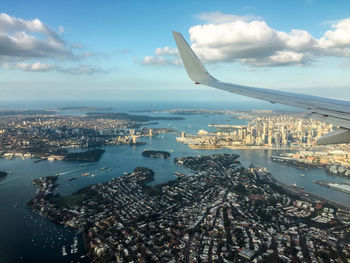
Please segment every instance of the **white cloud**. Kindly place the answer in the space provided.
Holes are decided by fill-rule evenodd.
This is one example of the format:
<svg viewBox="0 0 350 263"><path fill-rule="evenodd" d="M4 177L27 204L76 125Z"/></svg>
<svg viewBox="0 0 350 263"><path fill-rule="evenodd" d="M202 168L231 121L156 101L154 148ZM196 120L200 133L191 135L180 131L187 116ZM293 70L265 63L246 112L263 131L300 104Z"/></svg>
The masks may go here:
<svg viewBox="0 0 350 263"><path fill-rule="evenodd" d="M96 73L107 73L110 71L106 71L101 69L100 68L89 65L81 65L73 67L62 68L62 67L56 65L43 63L39 62L33 63L20 62L18 63L4 63L1 65L4 69L13 70L20 70L28 72L38 72L55 71L67 74L74 75L92 75Z"/></svg>
<svg viewBox="0 0 350 263"><path fill-rule="evenodd" d="M165 46L166 47L161 48L157 48L155 51L155 54L158 55L177 55L179 54L177 48Z"/></svg>
<svg viewBox="0 0 350 263"><path fill-rule="evenodd" d="M218 23L222 23L236 21L249 21L255 19L257 19L257 17L250 15L240 16L232 14L224 14L219 11L214 12L204 13L196 15L196 18L209 23L214 23L214 24Z"/></svg>
<svg viewBox="0 0 350 263"><path fill-rule="evenodd" d="M100 54L93 52L87 52L73 53L71 50L84 49L84 45L80 43L68 43L63 39L64 27L58 26L58 33L43 23L39 19L27 20L15 17L4 13L0 13L0 60L2 68L10 70L20 70L28 72L39 72L54 71L74 75L91 75L97 73L107 73L107 71L91 65L80 65L69 67L63 67L56 64L39 62L33 63L27 61L33 61L33 59L38 59L41 61L56 61L58 64L64 60L77 61L94 56L107 56L104 54Z"/></svg>
<svg viewBox="0 0 350 263"><path fill-rule="evenodd" d="M350 46L350 18L339 21L331 27L335 29L333 30L328 30L320 40L319 43L321 47L328 48L349 48Z"/></svg>
<svg viewBox="0 0 350 263"><path fill-rule="evenodd" d="M49 71L57 68L56 67L56 66L49 64L42 63L38 62L32 64L23 62L19 62L21 63L4 63L2 66L3 68L8 69L16 69L26 71L33 71L31 72L40 71Z"/></svg>
<svg viewBox="0 0 350 263"><path fill-rule="evenodd" d="M266 57L272 55L278 50L283 49L284 45L283 41L280 39L276 31L268 26L264 21L254 21L250 22L238 21L219 24L209 24L193 26L189 30L192 47L199 56L205 60L210 61L232 61L239 58L249 58Z"/></svg>
<svg viewBox="0 0 350 263"><path fill-rule="evenodd" d="M92 75L98 73L109 73L109 71L100 69L99 67L96 67L88 65L80 65L78 66L66 68L59 68L58 71L66 74L75 75Z"/></svg>
<svg viewBox="0 0 350 263"><path fill-rule="evenodd" d="M310 33L305 30L293 29L289 32L280 31L271 27L264 21L256 19L251 21L245 17L223 14L219 12L198 15L209 23L193 26L189 29L190 39L194 50L199 57L208 63L223 62L238 62L255 67L282 66L289 65L305 65L321 57L329 56L350 57L350 18L338 21L320 38L313 37ZM168 55L172 55L176 58L178 58L177 54L172 47L157 48L154 57L148 57L149 64L160 65L170 65L164 61L170 61L161 56Z"/></svg>
<svg viewBox="0 0 350 263"><path fill-rule="evenodd" d="M256 67L264 67L279 66L283 66L299 64L300 65L309 63L308 62L309 58L307 54L290 51L277 51L276 53L270 56L262 58L257 59L255 58L251 58L245 59L247 58L240 59L241 62L248 65Z"/></svg>
<svg viewBox="0 0 350 263"><path fill-rule="evenodd" d="M176 66L181 65L181 60L177 58L169 59L163 57L155 56L147 56L142 60L142 64L145 65L165 66L169 65Z"/></svg>
<svg viewBox="0 0 350 263"><path fill-rule="evenodd" d="M38 19L26 20L7 15L8 14L0 13L0 55L2 60L13 57L26 58L48 57L53 58L70 58L74 56L67 46L64 40L54 31L49 27L45 25ZM37 34L43 36L39 38Z"/></svg>

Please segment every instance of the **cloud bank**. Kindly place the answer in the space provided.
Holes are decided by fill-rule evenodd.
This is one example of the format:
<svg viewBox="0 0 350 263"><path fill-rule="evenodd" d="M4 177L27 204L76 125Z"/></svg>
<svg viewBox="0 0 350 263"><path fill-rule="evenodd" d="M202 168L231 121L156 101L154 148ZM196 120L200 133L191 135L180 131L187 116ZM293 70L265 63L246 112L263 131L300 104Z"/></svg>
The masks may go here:
<svg viewBox="0 0 350 263"><path fill-rule="evenodd" d="M25 20L7 15L8 14L0 13L0 56L4 57L31 58L62 58L60 59L71 58L75 55L67 48L66 42L54 31L49 27L43 24L39 19ZM63 32L64 31L63 27L60 27L59 31Z"/></svg>
<svg viewBox="0 0 350 263"><path fill-rule="evenodd" d="M64 68L52 63L37 62L33 63L27 61L38 60L54 60L58 62L67 60L72 61L77 61L97 54L90 52L77 54L72 51L75 49L82 49L85 47L80 43L67 43L62 36L65 30L62 26L58 26L58 34L53 29L46 25L36 18L32 20L26 20L14 17L4 13L0 13L0 60L0 64L4 69L13 70L20 70L28 72L40 72L55 71L67 74L76 75L82 74L89 75L101 72L108 72L93 66L84 64L72 67Z"/></svg>
<svg viewBox="0 0 350 263"><path fill-rule="evenodd" d="M250 15L246 16L238 16L231 14L225 14L218 12L197 15L201 20L205 20L205 24L192 26L189 30L191 45L193 49L201 59L208 63L225 62L239 62L254 67L266 67L296 65L306 65L321 57L350 57L350 18L338 21L332 25L330 29L325 32L321 38L314 38L307 30L293 29L289 32L285 32L272 28L264 21L256 17ZM168 47L156 49L154 56L149 56L144 59L143 63L149 65L179 65L173 62L179 59L178 54L174 48ZM160 63L148 63L156 61ZM170 58L166 56L174 56Z"/></svg>
<svg viewBox="0 0 350 263"><path fill-rule="evenodd" d="M72 67L68 67L64 68L57 65L42 63L38 62L34 63L18 62L20 63L4 63L3 62L2 67L6 69L16 70L20 70L28 72L38 72L55 71L71 75L92 75L96 73L107 73L110 71L106 71L101 69L100 68L88 65L81 65Z"/></svg>

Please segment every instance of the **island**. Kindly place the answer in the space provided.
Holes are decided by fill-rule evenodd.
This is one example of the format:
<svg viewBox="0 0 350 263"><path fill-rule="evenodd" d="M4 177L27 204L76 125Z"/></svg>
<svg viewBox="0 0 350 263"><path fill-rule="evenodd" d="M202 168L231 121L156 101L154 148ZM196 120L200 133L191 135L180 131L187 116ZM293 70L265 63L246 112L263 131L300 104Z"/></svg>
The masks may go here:
<svg viewBox="0 0 350 263"><path fill-rule="evenodd" d="M231 154L215 154L211 155L181 157L175 158L175 163L191 169L191 173L165 183L149 187L147 182L153 179L153 171L144 167L138 167L131 173L126 173L109 181L88 186L69 196L62 196L52 193L55 185L52 179L47 180L43 177L37 185L39 194L30 202L30 207L59 224L72 227L83 233L87 253L92 262L212 262L244 262L348 262L350 256L348 252L350 236L350 211L301 193L296 189L287 189L281 184L276 183L266 169L255 167L244 168L237 159L239 155Z"/></svg>
<svg viewBox="0 0 350 263"><path fill-rule="evenodd" d="M169 152L164 151L148 150L144 150L142 153L143 156L146 157L154 158L169 159L171 155Z"/></svg>
<svg viewBox="0 0 350 263"><path fill-rule="evenodd" d="M95 162L99 160L104 152L106 151L102 149L94 149L92 150L87 150L89 151L71 153L67 154L64 158L64 160L71 161L78 161L91 162Z"/></svg>
<svg viewBox="0 0 350 263"><path fill-rule="evenodd" d="M3 178L7 176L7 172L3 171L0 171L0 178Z"/></svg>

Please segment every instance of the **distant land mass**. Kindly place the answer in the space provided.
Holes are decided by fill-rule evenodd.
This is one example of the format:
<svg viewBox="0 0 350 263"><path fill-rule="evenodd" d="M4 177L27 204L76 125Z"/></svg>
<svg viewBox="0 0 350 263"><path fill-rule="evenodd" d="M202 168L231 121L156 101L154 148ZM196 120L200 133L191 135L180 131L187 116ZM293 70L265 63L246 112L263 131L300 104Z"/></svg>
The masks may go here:
<svg viewBox="0 0 350 263"><path fill-rule="evenodd" d="M222 110L218 110L200 109L172 109L168 110L140 110L130 111L135 113L139 112L140 113L159 113L161 112L168 113L176 115L199 115L216 114L214 115L223 114L228 114L228 113L232 114L232 111Z"/></svg>
<svg viewBox="0 0 350 263"><path fill-rule="evenodd" d="M77 106L75 107L64 107L56 109L58 110L63 110L80 111L109 111L113 109L109 107L93 107L81 106Z"/></svg>
<svg viewBox="0 0 350 263"><path fill-rule="evenodd" d="M0 178L6 177L7 176L7 172L3 171L0 171Z"/></svg>
<svg viewBox="0 0 350 263"><path fill-rule="evenodd" d="M83 152L70 153L65 156L64 160L73 161L79 161L94 162L98 161L101 157L105 150L101 149L92 149L94 150L90 150Z"/></svg>
<svg viewBox="0 0 350 263"><path fill-rule="evenodd" d="M122 119L135 121L142 122L146 122L154 120L184 120L184 118L182 117L157 117L142 115L133 115L125 113L110 113L92 112L88 112L86 115L91 118L96 118L115 119Z"/></svg>
<svg viewBox="0 0 350 263"><path fill-rule="evenodd" d="M20 115L53 115L57 114L57 112L53 110L0 110L0 116Z"/></svg>
<svg viewBox="0 0 350 263"><path fill-rule="evenodd" d="M144 150L142 153L143 156L145 157L156 158L169 159L171 154L169 152L163 151L148 150Z"/></svg>

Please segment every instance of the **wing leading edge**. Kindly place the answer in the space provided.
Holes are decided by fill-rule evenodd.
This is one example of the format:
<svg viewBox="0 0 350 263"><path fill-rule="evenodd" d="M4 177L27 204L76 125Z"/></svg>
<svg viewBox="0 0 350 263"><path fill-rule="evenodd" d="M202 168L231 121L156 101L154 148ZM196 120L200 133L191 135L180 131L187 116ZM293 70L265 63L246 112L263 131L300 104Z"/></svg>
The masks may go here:
<svg viewBox="0 0 350 263"><path fill-rule="evenodd" d="M301 108L306 109L309 117L321 121L334 124L341 127L335 131L328 134L317 141L318 144L325 144L350 143L350 101L327 98L303 94L294 93L268 89L245 86L222 82L216 79L210 75L201 62L180 33L172 31L173 35L187 73L192 80L197 84L201 84L213 87L219 89L238 94L275 103L278 103Z"/></svg>

